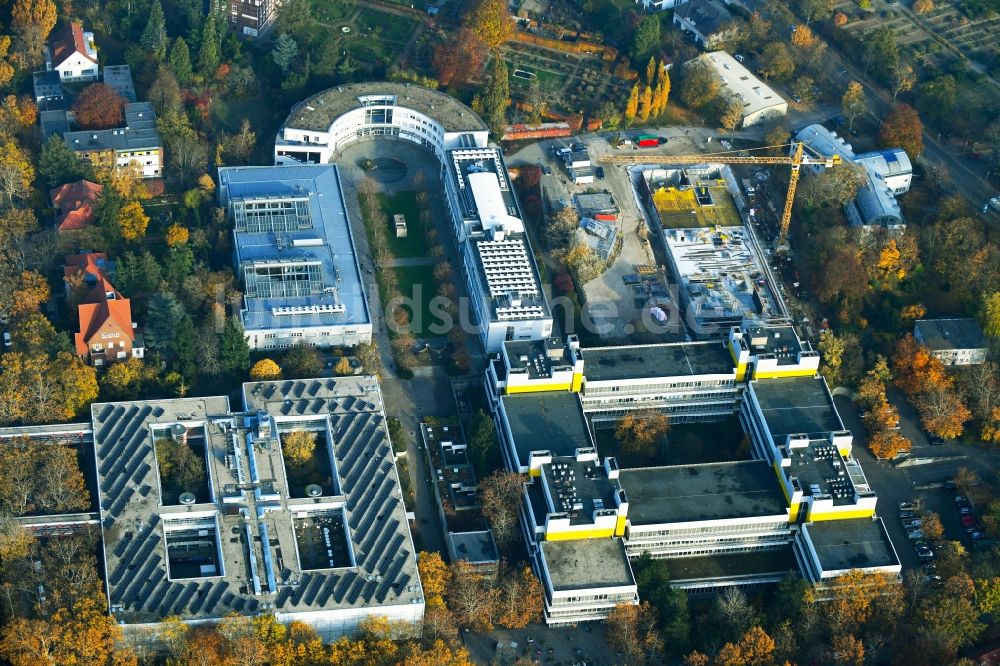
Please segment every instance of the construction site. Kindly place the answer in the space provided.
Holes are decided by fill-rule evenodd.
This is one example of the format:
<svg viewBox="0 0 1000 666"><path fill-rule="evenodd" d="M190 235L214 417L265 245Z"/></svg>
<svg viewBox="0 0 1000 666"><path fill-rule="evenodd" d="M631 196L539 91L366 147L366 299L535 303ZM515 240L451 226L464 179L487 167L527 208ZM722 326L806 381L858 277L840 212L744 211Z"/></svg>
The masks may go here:
<svg viewBox="0 0 1000 666"><path fill-rule="evenodd" d="M651 169L642 171L642 185L639 193L652 203L650 212L655 212L657 222L662 229L721 226L726 227L742 225L742 218L724 179L719 171L697 167L688 169Z"/></svg>

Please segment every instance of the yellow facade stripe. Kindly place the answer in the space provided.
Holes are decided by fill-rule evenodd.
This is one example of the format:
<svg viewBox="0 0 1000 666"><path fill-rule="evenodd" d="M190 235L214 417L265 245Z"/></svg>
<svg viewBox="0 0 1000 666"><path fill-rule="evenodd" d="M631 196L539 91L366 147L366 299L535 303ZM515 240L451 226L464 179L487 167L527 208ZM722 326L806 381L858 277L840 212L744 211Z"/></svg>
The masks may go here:
<svg viewBox="0 0 1000 666"><path fill-rule="evenodd" d="M746 376L747 364L743 363L738 363L736 373L736 381L743 381Z"/></svg>
<svg viewBox="0 0 1000 666"><path fill-rule="evenodd" d="M766 371L756 370L754 373L754 379L759 379L780 378L806 376L811 377L816 374L816 370L812 368L805 368L795 367L786 369Z"/></svg>
<svg viewBox="0 0 1000 666"><path fill-rule="evenodd" d="M791 503L789 510L789 522L793 523L797 521L799 510L800 504L799 502Z"/></svg>
<svg viewBox="0 0 1000 666"><path fill-rule="evenodd" d="M778 478L779 484L786 498L786 502L791 503L792 499L786 486L785 478L780 466L776 461L772 466Z"/></svg>
<svg viewBox="0 0 1000 666"><path fill-rule="evenodd" d="M859 518L869 518L875 514L875 508L864 509L848 511L832 512L810 512L808 519L810 521L820 521L839 520Z"/></svg>
<svg viewBox="0 0 1000 666"><path fill-rule="evenodd" d="M540 477L541 475L541 469L539 468L530 468L529 471L529 476L534 477Z"/></svg>
<svg viewBox="0 0 1000 666"><path fill-rule="evenodd" d="M564 531L554 531L550 530L545 534L545 539L549 541L572 540L580 540L594 538L610 538L614 536L615 528L605 528L601 529L580 530Z"/></svg>
<svg viewBox="0 0 1000 666"><path fill-rule="evenodd" d="M842 457L848 457L850 454L852 449L848 447L849 448L839 448L838 451Z"/></svg>
<svg viewBox="0 0 1000 666"><path fill-rule="evenodd" d="M571 391L575 393L579 393L582 390L583 374L574 372Z"/></svg>
<svg viewBox="0 0 1000 666"><path fill-rule="evenodd" d="M627 516L622 515L617 516L616 526L614 532L614 536L624 536Z"/></svg>
<svg viewBox="0 0 1000 666"><path fill-rule="evenodd" d="M515 386L507 385L507 394L539 392L562 391L569 391L571 387L571 383L541 383Z"/></svg>

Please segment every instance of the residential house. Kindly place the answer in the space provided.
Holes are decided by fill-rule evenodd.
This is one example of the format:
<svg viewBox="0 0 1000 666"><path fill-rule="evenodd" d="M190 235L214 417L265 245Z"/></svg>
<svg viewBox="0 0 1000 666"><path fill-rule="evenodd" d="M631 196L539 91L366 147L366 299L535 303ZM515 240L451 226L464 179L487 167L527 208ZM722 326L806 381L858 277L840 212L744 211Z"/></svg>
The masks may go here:
<svg viewBox="0 0 1000 666"><path fill-rule="evenodd" d="M125 127L100 130L69 131L63 133L64 140L79 156L88 160L95 165L115 165L124 167L134 163L140 165L143 178L157 178L163 175L163 148L161 138L157 130L155 112L151 102L129 103L125 108Z"/></svg>
<svg viewBox="0 0 1000 666"><path fill-rule="evenodd" d="M664 11L665 10L672 9L687 2L689 0L636 0L637 4L640 4L644 10L652 12Z"/></svg>
<svg viewBox="0 0 1000 666"><path fill-rule="evenodd" d="M229 0L229 22L239 35L246 37L257 37L264 34L271 28L278 9L281 5L280 0Z"/></svg>
<svg viewBox="0 0 1000 666"><path fill-rule="evenodd" d="M97 81L99 72L98 57L92 32L84 32L79 24L71 22L65 24L54 32L45 51L45 60L46 70L58 72L61 81L75 82Z"/></svg>
<svg viewBox="0 0 1000 666"><path fill-rule="evenodd" d="M79 180L50 190L50 197L53 207L57 210L56 227L58 231L67 231L83 229L90 226L94 220L98 199L103 189L101 185L85 180Z"/></svg>
<svg viewBox="0 0 1000 666"><path fill-rule="evenodd" d="M64 273L64 279L67 298L68 298L76 282L80 281L88 294L102 280L108 280L112 275L114 268L114 264L108 260L107 254L100 252L85 252L80 254L65 256ZM78 276L82 276L81 280Z"/></svg>
<svg viewBox="0 0 1000 666"><path fill-rule="evenodd" d="M694 41L707 50L718 48L723 42L735 36L737 30L732 24L733 16L721 1L715 0L694 0L676 8L674 14L673 23L683 31L688 33Z"/></svg>
<svg viewBox="0 0 1000 666"><path fill-rule="evenodd" d="M972 318L953 318L947 319L919 320L915 322L914 333L915 340L929 349L932 355L947 365L975 365L985 363L988 352L988 342L978 322Z"/></svg>
<svg viewBox="0 0 1000 666"><path fill-rule="evenodd" d="M98 366L131 357L142 358L144 354L142 338L137 332L136 325L132 320L130 301L122 296L106 278L101 277L95 286L78 307L80 330L75 336L75 347L78 354L93 365Z"/></svg>

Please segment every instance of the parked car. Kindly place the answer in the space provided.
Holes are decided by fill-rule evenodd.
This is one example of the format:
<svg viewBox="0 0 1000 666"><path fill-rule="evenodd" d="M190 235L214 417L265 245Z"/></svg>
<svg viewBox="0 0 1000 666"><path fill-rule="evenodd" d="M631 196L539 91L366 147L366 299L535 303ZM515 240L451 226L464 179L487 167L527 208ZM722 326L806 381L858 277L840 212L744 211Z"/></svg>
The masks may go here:
<svg viewBox="0 0 1000 666"><path fill-rule="evenodd" d="M981 531L978 523L974 523L965 527L965 531L970 534Z"/></svg>
<svg viewBox="0 0 1000 666"><path fill-rule="evenodd" d="M802 99L800 96L796 95L792 95L792 99L797 103L802 103Z"/></svg>
<svg viewBox="0 0 1000 666"><path fill-rule="evenodd" d="M969 501L968 498L962 495L957 495L954 497L954 501L956 504L960 504L964 503L968 504Z"/></svg>
<svg viewBox="0 0 1000 666"><path fill-rule="evenodd" d="M595 168L595 174L597 179L602 181L605 177L605 171L603 167L599 166Z"/></svg>
<svg viewBox="0 0 1000 666"><path fill-rule="evenodd" d="M934 555L933 551L929 548L925 547L921 547L916 549L916 553L920 559L933 559Z"/></svg>
<svg viewBox="0 0 1000 666"><path fill-rule="evenodd" d="M901 511L898 517L902 520L914 519L917 515L911 511Z"/></svg>
<svg viewBox="0 0 1000 666"><path fill-rule="evenodd" d="M978 530L976 530L969 533L970 537L973 541L977 541L984 538L984 533Z"/></svg>
<svg viewBox="0 0 1000 666"><path fill-rule="evenodd" d="M909 531L907 535L908 539L913 540L922 539L926 536L923 531L918 529L919 530L915 530Z"/></svg>
<svg viewBox="0 0 1000 666"><path fill-rule="evenodd" d="M9 331L3 331L3 344L5 348L10 348L12 345L12 341L11 336Z"/></svg>
<svg viewBox="0 0 1000 666"><path fill-rule="evenodd" d="M975 517L971 515L965 515L961 517L961 521L964 526L975 525L976 521Z"/></svg>
<svg viewBox="0 0 1000 666"><path fill-rule="evenodd" d="M919 506L918 502L912 501L900 501L898 507L900 511L911 511L916 510Z"/></svg>
<svg viewBox="0 0 1000 666"><path fill-rule="evenodd" d="M922 521L918 519L913 519L911 520L903 521L903 527L908 530L915 529L922 527Z"/></svg>
<svg viewBox="0 0 1000 666"><path fill-rule="evenodd" d="M939 446L944 445L948 442L942 438L936 435L928 435L928 441L931 446Z"/></svg>
<svg viewBox="0 0 1000 666"><path fill-rule="evenodd" d="M959 513L964 516L973 514L972 513L972 511L971 507L967 506L963 506L959 507Z"/></svg>
<svg viewBox="0 0 1000 666"><path fill-rule="evenodd" d="M745 56L744 56L740 54L735 54L734 57L735 60L740 63L744 63L745 61Z"/></svg>

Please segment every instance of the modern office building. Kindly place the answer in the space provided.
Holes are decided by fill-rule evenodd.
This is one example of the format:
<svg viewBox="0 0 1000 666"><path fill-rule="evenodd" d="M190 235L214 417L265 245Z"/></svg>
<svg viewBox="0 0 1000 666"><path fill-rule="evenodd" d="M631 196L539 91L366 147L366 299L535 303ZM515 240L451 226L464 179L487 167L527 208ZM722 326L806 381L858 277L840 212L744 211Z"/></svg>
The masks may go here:
<svg viewBox="0 0 1000 666"><path fill-rule="evenodd" d="M298 343L322 347L351 346L371 341L372 325L337 167L330 165L303 165L283 167L220 167L218 199L234 226L235 261L243 290L242 322L252 349L286 348Z"/></svg>
<svg viewBox="0 0 1000 666"><path fill-rule="evenodd" d="M928 348L933 356L947 365L976 365L986 362L989 345L979 323L974 318L959 318L943 319L917 320L914 326L914 338L920 344Z"/></svg>
<svg viewBox="0 0 1000 666"><path fill-rule="evenodd" d="M314 627L326 641L351 633L361 620L374 614L416 627L423 618L424 600L386 427L379 386L372 376L243 384L243 406L233 409L226 396L94 404L92 412L107 593L111 614L127 629L152 626L174 615L189 624L215 621L231 613L273 613L279 622L301 621ZM291 431L314 433L324 469L316 469L315 478L289 475L282 450L283 438ZM193 450L201 464L198 476L178 478L161 465L178 446Z"/></svg>
<svg viewBox="0 0 1000 666"><path fill-rule="evenodd" d="M444 167L446 150L465 147L486 147L488 140L489 128L470 108L446 94L416 85L390 82L367 82L341 85L318 93L297 104L278 132L275 144L275 164L328 163L339 149L348 144L369 137L397 137L428 147Z"/></svg>
<svg viewBox="0 0 1000 666"><path fill-rule="evenodd" d="M869 519L859 519L809 523L802 525L795 539L794 551L802 576L810 582L823 584L852 570L898 575L901 571L899 559L881 518Z"/></svg>
<svg viewBox="0 0 1000 666"><path fill-rule="evenodd" d="M586 541L543 542L539 549L541 555L539 559L544 595L544 621L551 626L573 624L583 621L603 620L619 604L639 604L638 592L632 570L621 538Z"/></svg>
<svg viewBox="0 0 1000 666"><path fill-rule="evenodd" d="M737 100L743 107L739 124L744 129L755 125L772 121L785 116L787 112L787 103L778 93L752 73L731 55L723 50L703 54L686 66L707 65L720 83L720 94Z"/></svg>
<svg viewBox="0 0 1000 666"><path fill-rule="evenodd" d="M457 148L447 152L448 173L444 177L447 204L463 257L463 270L469 290L471 322L477 326L480 338L488 354L498 352L503 342L511 340L540 340L551 336L553 322L518 203L499 148Z"/></svg>

